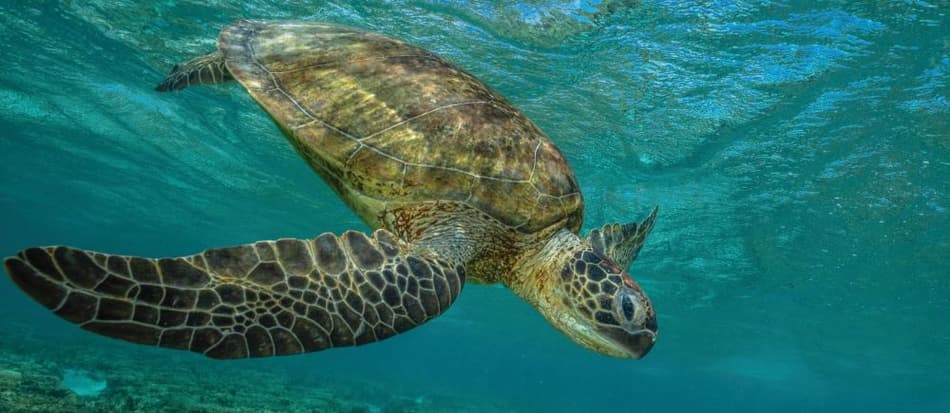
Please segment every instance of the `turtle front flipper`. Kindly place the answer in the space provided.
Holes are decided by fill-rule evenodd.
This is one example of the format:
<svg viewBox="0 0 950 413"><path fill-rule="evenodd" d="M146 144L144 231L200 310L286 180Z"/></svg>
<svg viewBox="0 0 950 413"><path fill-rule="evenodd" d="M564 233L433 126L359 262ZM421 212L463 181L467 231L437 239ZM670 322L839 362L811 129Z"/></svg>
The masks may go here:
<svg viewBox="0 0 950 413"><path fill-rule="evenodd" d="M622 269L626 270L636 258L646 239L654 225L658 209L654 207L649 216L639 223L634 222L623 224L608 224L599 229L595 229L590 232L588 237L594 250L609 258Z"/></svg>
<svg viewBox="0 0 950 413"><path fill-rule="evenodd" d="M384 230L376 230L372 238L351 230L338 237L328 232L310 240L283 239L208 250L188 257L152 259L104 254L61 246L27 249L4 261L11 278L28 294L61 317L96 333L133 342L193 351L215 358L241 358L293 354L374 342L411 329L446 311L459 294L464 281L464 269L427 252L415 252L410 245Z"/></svg>
<svg viewBox="0 0 950 413"><path fill-rule="evenodd" d="M163 92L182 89L195 84L212 84L221 83L233 80L232 76L225 64L224 58L220 50L215 52L192 59L174 66L170 74L160 83L155 88L158 92Z"/></svg>

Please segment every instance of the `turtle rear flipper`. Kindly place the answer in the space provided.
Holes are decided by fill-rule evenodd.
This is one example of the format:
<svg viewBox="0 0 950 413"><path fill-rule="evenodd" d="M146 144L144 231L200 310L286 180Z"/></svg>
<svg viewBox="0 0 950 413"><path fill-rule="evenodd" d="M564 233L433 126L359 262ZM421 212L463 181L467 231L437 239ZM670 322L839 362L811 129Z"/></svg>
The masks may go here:
<svg viewBox="0 0 950 413"><path fill-rule="evenodd" d="M185 62L175 65L170 74L160 83L155 88L157 91L162 92L182 89L194 84L213 84L226 82L234 79L225 64L224 58L220 51L215 52L194 58Z"/></svg>
<svg viewBox="0 0 950 413"><path fill-rule="evenodd" d="M648 217L638 224L635 222L623 224L608 224L599 229L591 230L588 237L594 250L609 258L622 269L626 270L636 258L647 237L654 226L658 208L654 208Z"/></svg>
<svg viewBox="0 0 950 413"><path fill-rule="evenodd" d="M23 290L61 317L93 332L127 341L193 351L215 358L238 358L293 354L379 341L423 323L446 311L461 291L465 270L430 254L413 252L409 245L384 230L377 230L372 238L351 230L338 237L328 232L310 240L284 239L209 250L187 257L154 259L102 254L63 246L27 249L5 260L8 273Z"/></svg>

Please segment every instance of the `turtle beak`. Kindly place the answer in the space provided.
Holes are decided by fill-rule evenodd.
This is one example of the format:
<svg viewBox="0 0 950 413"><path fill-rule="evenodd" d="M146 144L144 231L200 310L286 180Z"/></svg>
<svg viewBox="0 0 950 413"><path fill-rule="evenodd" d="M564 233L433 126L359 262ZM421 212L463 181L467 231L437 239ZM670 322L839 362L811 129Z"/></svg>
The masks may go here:
<svg viewBox="0 0 950 413"><path fill-rule="evenodd" d="M614 326L600 325L597 329L601 336L607 339L612 345L615 354L620 357L640 359L646 355L651 349L656 341L658 328L656 315L651 306L646 306L640 322L633 322L624 326L620 325Z"/></svg>
<svg viewBox="0 0 950 413"><path fill-rule="evenodd" d="M615 347L623 356L622 357L639 359L643 357L650 351L654 344L657 336L656 332L646 329L641 330L631 333L619 328L601 328L600 333L609 339Z"/></svg>

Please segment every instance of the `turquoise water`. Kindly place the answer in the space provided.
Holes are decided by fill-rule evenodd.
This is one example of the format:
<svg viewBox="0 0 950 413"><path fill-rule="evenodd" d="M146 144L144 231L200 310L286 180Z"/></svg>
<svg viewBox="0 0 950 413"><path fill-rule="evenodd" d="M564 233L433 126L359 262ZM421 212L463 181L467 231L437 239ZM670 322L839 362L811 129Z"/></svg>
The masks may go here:
<svg viewBox="0 0 950 413"><path fill-rule="evenodd" d="M34 245L64 244L124 254L167 256L260 240L366 228L302 162L270 120L237 85L195 88L170 95L151 90L176 62L212 50L218 29L237 18L290 18L333 22L375 30L429 48L470 71L509 98L557 142L575 169L587 202L584 232L606 222L638 220L659 204L658 224L632 269L658 310L660 337L652 352L641 361L611 359L589 352L560 335L531 307L500 286L468 286L448 314L416 330L378 344L283 358L222 362L192 354L133 345L91 335L50 314L5 279L0 282L0 410L29 409L59 399L77 403L68 391L46 393L32 368L50 377L72 369L88 371L110 384L100 398L126 391L129 400L146 385L178 411L255 411L243 399L283 412L300 399L326 397L322 389L381 411L616 411L950 411L950 322L950 102L950 2L525 1L520 3L438 1L358 2L172 1L4 1L0 12L0 256ZM94 408L131 411L108 400Z"/></svg>

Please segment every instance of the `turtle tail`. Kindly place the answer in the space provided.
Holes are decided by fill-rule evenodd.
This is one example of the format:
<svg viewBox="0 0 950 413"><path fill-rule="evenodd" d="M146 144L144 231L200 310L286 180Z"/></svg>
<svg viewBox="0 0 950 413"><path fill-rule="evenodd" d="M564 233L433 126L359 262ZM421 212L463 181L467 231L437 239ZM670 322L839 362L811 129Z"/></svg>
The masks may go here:
<svg viewBox="0 0 950 413"><path fill-rule="evenodd" d="M212 84L223 83L234 79L225 65L224 57L220 51L216 51L212 53L194 58L185 62L175 65L171 72L162 82L157 85L155 89L160 92L172 91L182 89L195 84Z"/></svg>
<svg viewBox="0 0 950 413"><path fill-rule="evenodd" d="M408 244L382 229L370 236L350 230L340 237L327 233L309 240L284 239L209 250L187 257L154 259L103 254L66 247L29 248L6 260L7 272L18 286L57 315L95 333L137 343L188 350L216 358L238 358L293 354L374 342L411 329L446 311L458 295L464 282L464 270L427 252L417 253Z"/></svg>

